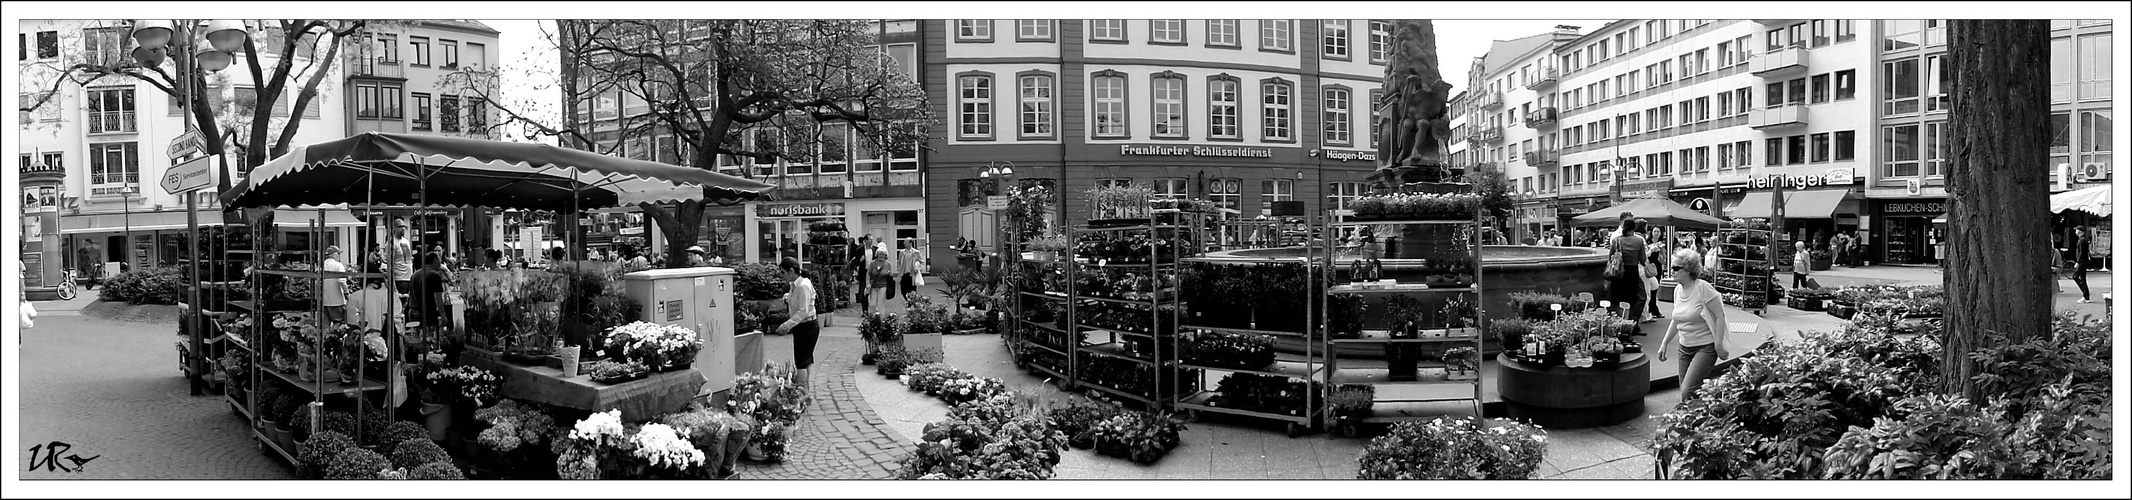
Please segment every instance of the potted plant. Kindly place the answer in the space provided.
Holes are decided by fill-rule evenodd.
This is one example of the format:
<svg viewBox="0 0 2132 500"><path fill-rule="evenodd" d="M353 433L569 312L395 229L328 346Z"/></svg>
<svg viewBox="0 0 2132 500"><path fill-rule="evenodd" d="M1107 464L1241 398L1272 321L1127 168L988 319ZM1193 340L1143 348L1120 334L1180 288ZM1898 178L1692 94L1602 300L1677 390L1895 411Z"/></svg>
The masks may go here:
<svg viewBox="0 0 2132 500"><path fill-rule="evenodd" d="M906 313L902 316L899 326L901 333L901 344L909 350L926 349L942 349L942 333L947 330L947 312L945 306L932 305L930 297L923 295L907 295L905 299L906 303Z"/></svg>
<svg viewBox="0 0 2132 500"><path fill-rule="evenodd" d="M1478 377L1479 357L1478 351L1470 346L1461 346L1448 349L1442 355L1448 371L1448 380L1470 380Z"/></svg>
<svg viewBox="0 0 2132 500"><path fill-rule="evenodd" d="M1056 260L1058 253L1067 250L1068 246L1065 236L1054 233L1047 233L1042 236L1029 241L1027 246L1033 253L1032 260L1039 262L1051 262Z"/></svg>
<svg viewBox="0 0 2132 500"><path fill-rule="evenodd" d="M867 351L862 355L861 363L865 365L877 364L882 347L893 344L901 345L898 316L892 313L870 312L863 316L858 330L867 346Z"/></svg>
<svg viewBox="0 0 2132 500"><path fill-rule="evenodd" d="M1090 212L1089 226L1094 227L1111 227L1119 225L1129 225L1140 222L1133 219L1143 219L1147 217L1148 200L1152 197L1152 190L1144 186L1113 186L1093 186L1084 193Z"/></svg>
<svg viewBox="0 0 2132 500"><path fill-rule="evenodd" d="M1388 299L1388 320L1390 324L1390 339L1418 339L1426 310L1418 299L1411 296L1399 295ZM1388 379L1392 381L1416 381L1419 376L1419 345L1412 343L1391 342L1383 345L1388 369Z"/></svg>
<svg viewBox="0 0 2132 500"><path fill-rule="evenodd" d="M1374 405L1374 385L1366 384L1341 384L1327 395L1327 403L1342 435L1352 437L1355 425L1370 415Z"/></svg>
<svg viewBox="0 0 2132 500"><path fill-rule="evenodd" d="M641 379L647 376L649 372L642 364L637 362L603 360L586 363L581 363L580 372L585 374L595 382L612 385Z"/></svg>
<svg viewBox="0 0 2132 500"><path fill-rule="evenodd" d="M878 351L875 358L875 365L878 374L890 379L898 378L903 372L904 368L908 365L907 352L904 346L900 344L884 344Z"/></svg>
<svg viewBox="0 0 2132 500"><path fill-rule="evenodd" d="M652 370L662 372L689 368L704 345L701 336L691 329L675 325L663 325L640 321L614 328L607 334L604 353L611 353L625 360L641 363Z"/></svg>

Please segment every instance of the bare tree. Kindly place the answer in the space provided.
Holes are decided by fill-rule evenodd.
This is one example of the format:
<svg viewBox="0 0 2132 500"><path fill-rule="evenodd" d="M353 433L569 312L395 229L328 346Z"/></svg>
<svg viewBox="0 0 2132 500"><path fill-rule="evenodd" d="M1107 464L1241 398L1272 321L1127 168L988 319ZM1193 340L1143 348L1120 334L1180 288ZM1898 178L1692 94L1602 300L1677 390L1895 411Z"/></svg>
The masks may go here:
<svg viewBox="0 0 2132 500"><path fill-rule="evenodd" d="M129 21L87 21L82 30L66 32L69 37L80 37L83 43L62 45L84 48L52 62L40 62L24 67L25 85L39 89L33 98L23 101L21 111L34 112L53 103L64 86L88 87L109 78L144 82L176 100L193 99L188 107L191 123L202 131L207 154L222 154L233 150L243 152L240 172L287 152L304 120L273 116L284 94L294 92L293 109L304 110L319 94L345 40L371 22L360 20L260 20L246 22L251 33L231 67L217 74L197 70L194 47L201 42L201 21L177 21L166 56L146 64L133 58ZM234 99L238 112L219 117L215 113L218 96L186 89L210 89L210 79L225 84L231 71L242 71L255 86L252 94ZM262 64L262 52L275 57L270 66ZM258 102L275 103L259 107ZM224 190L230 179L223 178Z"/></svg>
<svg viewBox="0 0 2132 500"><path fill-rule="evenodd" d="M559 121L543 121L522 102L512 109L508 99L498 98L497 72L459 72L440 84L455 87L501 110L497 127L518 127L537 137L556 137L566 146L613 154L628 139L670 134L675 139L679 164L715 171L719 155L762 164L815 162L821 124L848 123L875 151L906 152L917 147L933 117L920 87L877 47L876 25L864 20L807 20L741 19L737 20L561 20L554 31L542 33L562 60L557 82L566 106ZM671 209L653 203L641 206L668 239L668 264L686 263L683 242L697 241L705 206L738 202L713 198L708 191L704 200L676 203ZM626 103L602 104L609 95L644 105L634 114ZM601 118L611 110L616 118Z"/></svg>
<svg viewBox="0 0 2132 500"><path fill-rule="evenodd" d="M1968 357L1988 330L2003 333L2010 342L2020 342L2050 328L2052 307L2046 270L2050 262L2048 225L2037 222L2049 220L2046 179L2035 167L2048 164L2049 102L2042 71L2050 65L2048 20L1950 20L1948 41L1953 99L1949 122L1952 161L1947 176L1950 258L1946 272L1947 303L1961 305L1947 309L1942 369L1942 390L1980 401L1973 379L1978 367Z"/></svg>

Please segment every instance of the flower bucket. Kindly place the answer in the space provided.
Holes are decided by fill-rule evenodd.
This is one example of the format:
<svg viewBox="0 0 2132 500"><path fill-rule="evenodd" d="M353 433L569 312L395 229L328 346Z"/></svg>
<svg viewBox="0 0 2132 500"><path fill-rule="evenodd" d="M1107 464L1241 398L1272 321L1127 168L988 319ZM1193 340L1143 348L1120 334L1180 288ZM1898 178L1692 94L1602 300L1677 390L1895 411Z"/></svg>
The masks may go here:
<svg viewBox="0 0 2132 500"><path fill-rule="evenodd" d="M452 413L450 405L432 404L424 402L420 411L425 417L424 424L432 441L442 441L446 439L448 430L452 421Z"/></svg>
<svg viewBox="0 0 2132 500"><path fill-rule="evenodd" d="M563 378L570 378L578 376L580 365L579 359L581 354L579 349L574 346L567 346L559 350L560 365L559 369Z"/></svg>

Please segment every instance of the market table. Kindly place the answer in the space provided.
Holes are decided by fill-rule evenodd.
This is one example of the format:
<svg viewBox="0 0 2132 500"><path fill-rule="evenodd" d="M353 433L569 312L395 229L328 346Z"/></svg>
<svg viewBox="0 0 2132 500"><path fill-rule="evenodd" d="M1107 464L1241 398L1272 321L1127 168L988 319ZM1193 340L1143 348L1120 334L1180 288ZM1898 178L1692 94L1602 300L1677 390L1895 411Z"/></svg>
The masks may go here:
<svg viewBox="0 0 2132 500"><path fill-rule="evenodd" d="M596 412L620 408L623 421L640 421L684 408L708 380L701 372L693 368L651 374L642 379L612 385L596 382L586 375L563 378L559 369L546 366L529 366L471 355L461 355L461 362L497 373L504 381L499 390L501 396Z"/></svg>

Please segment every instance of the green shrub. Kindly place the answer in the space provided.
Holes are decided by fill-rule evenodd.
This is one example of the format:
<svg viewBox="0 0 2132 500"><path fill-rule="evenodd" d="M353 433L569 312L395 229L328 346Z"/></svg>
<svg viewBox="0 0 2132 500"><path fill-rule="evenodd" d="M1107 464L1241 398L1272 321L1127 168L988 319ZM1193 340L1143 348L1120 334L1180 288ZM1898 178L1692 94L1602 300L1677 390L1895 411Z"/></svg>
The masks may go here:
<svg viewBox="0 0 2132 500"><path fill-rule="evenodd" d="M450 463L434 462L415 467L408 473L407 478L411 480L461 480L466 479L462 471Z"/></svg>
<svg viewBox="0 0 2132 500"><path fill-rule="evenodd" d="M356 425L357 421L355 415L345 411L332 410L324 412L323 420L323 430L337 432L349 436L358 436ZM362 440L358 440L364 444L374 444Z"/></svg>
<svg viewBox="0 0 2132 500"><path fill-rule="evenodd" d="M1394 425L1389 434L1372 439L1358 460L1358 479L1530 479L1545 455L1546 435L1545 430L1512 421L1494 420L1484 430L1471 418L1440 417L1428 422L1401 422Z"/></svg>
<svg viewBox="0 0 2132 500"><path fill-rule="evenodd" d="M300 478L315 479L321 477L329 461L343 451L357 447L356 441L344 434L333 431L323 431L298 444L296 452L297 462Z"/></svg>
<svg viewBox="0 0 2132 500"><path fill-rule="evenodd" d="M1498 339L1500 349L1505 352L1515 352L1524 346L1523 339L1533 331L1532 324L1524 319L1511 318L1492 320L1489 327L1490 333Z"/></svg>
<svg viewBox="0 0 2132 500"><path fill-rule="evenodd" d="M349 448L335 455L324 469L324 479L377 479L381 472L391 468L391 462L379 453L360 448Z"/></svg>
<svg viewBox="0 0 2132 500"><path fill-rule="evenodd" d="M191 287L191 281L184 268L173 266L123 272L104 281L98 293L100 299L109 302L125 302L135 304L177 304Z"/></svg>
<svg viewBox="0 0 2132 500"><path fill-rule="evenodd" d="M425 437L408 439L398 443L392 449L391 460L393 467L413 469L427 463L440 462L449 462L453 459L445 450Z"/></svg>
<svg viewBox="0 0 2132 500"><path fill-rule="evenodd" d="M398 443L414 438L427 439L429 435L427 429L423 425L408 421L394 421L384 426L376 432L371 444ZM369 434L370 426L366 426L366 434Z"/></svg>
<svg viewBox="0 0 2132 500"><path fill-rule="evenodd" d="M782 271L776 264L766 263L736 263L731 266L736 272L734 288L736 300L772 300L781 298L789 289L789 282L782 277Z"/></svg>
<svg viewBox="0 0 2132 500"><path fill-rule="evenodd" d="M1550 321L1554 319L1556 314L1549 306L1558 304L1564 306L1564 312L1569 312L1571 302L1565 297L1557 294L1529 292L1517 292L1509 295L1512 310L1517 311L1520 318L1532 321Z"/></svg>

